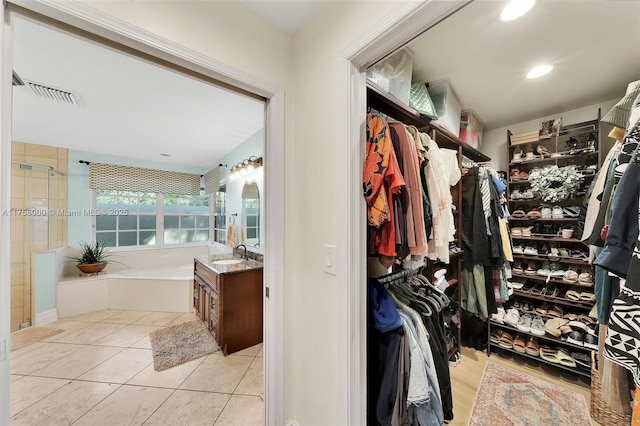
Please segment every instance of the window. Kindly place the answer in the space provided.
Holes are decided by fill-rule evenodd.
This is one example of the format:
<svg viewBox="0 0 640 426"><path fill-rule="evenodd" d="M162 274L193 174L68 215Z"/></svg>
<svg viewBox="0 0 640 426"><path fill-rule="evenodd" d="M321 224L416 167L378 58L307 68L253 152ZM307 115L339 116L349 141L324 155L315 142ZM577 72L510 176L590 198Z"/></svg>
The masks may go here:
<svg viewBox="0 0 640 426"><path fill-rule="evenodd" d="M153 193L133 192L110 190L95 190L96 222L95 226L96 234L96 241L104 242L106 246L133 246L156 245L157 214L156 210L157 202L157 194Z"/></svg>
<svg viewBox="0 0 640 426"><path fill-rule="evenodd" d="M164 245L209 241L209 197L205 195L191 195L163 194L109 190L95 190L95 204L96 208L95 223L95 239L110 247Z"/></svg>
<svg viewBox="0 0 640 426"><path fill-rule="evenodd" d="M203 195L191 196L193 195L164 194L163 198L164 236L164 244L179 244L195 242L205 242L209 240L209 195Z"/></svg>
<svg viewBox="0 0 640 426"><path fill-rule="evenodd" d="M243 198L243 216L245 220L246 238L246 243L254 246L258 246L260 242L259 235L259 199L253 198Z"/></svg>
<svg viewBox="0 0 640 426"><path fill-rule="evenodd" d="M214 226L214 241L220 243L225 244L227 239L226 230L226 186L222 185L214 194L215 207Z"/></svg>

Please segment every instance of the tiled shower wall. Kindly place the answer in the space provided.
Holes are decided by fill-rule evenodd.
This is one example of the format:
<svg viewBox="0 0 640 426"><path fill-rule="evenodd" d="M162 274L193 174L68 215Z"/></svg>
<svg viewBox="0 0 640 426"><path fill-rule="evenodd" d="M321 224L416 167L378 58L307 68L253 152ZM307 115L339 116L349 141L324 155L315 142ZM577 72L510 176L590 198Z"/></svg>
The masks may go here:
<svg viewBox="0 0 640 426"><path fill-rule="evenodd" d="M49 170L34 167L30 170L21 169L18 164L12 164L11 210L11 331L19 330L21 324L30 323L32 316L32 306L31 281L33 265L32 254L36 252L66 246L67 244L67 222L65 214L50 214L51 211L67 210L67 149L17 142L12 142L12 160L54 167L57 173L53 176L49 176ZM38 215L26 215L27 209L31 209Z"/></svg>

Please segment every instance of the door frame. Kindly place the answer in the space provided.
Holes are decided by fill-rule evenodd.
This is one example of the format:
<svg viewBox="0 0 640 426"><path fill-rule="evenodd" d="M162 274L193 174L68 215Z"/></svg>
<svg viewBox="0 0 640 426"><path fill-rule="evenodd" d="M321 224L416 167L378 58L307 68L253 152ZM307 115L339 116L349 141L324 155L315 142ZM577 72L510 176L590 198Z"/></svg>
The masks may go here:
<svg viewBox="0 0 640 426"><path fill-rule="evenodd" d="M339 236L340 259L345 259L345 267L339 271L339 282L349 283L339 289L339 310L342 324L347 324L340 336L341 347L346 348L346 356L341 359L339 377L343 377L340 414L346 425L366 424L366 337L367 333L366 308L366 207L362 193L362 165L365 159L366 125L364 121L367 112L366 99L366 68L392 53L471 2L473 0L435 1L430 0L421 2L402 2L341 51L343 71L344 99L347 119L344 123L344 130L348 143L340 150L342 181L348 183L340 189L339 217L348 218L340 222Z"/></svg>
<svg viewBox="0 0 640 426"><path fill-rule="evenodd" d="M13 46L11 20L13 14L21 15L21 8L91 33L221 82L266 99L265 130L265 236L264 291L268 290L269 297L264 297L264 331L265 423L270 424L284 424L284 255L284 201L285 93L282 87L230 66L99 11L79 2L59 2L43 0L7 0L2 8L0 26L0 56L2 67L0 76L1 114L0 123L0 211L10 208L11 135L12 83L12 58ZM9 354L10 350L10 238L0 238L0 414L0 424L9 424L10 378ZM10 222L8 214L0 217L0 236L10 236Z"/></svg>

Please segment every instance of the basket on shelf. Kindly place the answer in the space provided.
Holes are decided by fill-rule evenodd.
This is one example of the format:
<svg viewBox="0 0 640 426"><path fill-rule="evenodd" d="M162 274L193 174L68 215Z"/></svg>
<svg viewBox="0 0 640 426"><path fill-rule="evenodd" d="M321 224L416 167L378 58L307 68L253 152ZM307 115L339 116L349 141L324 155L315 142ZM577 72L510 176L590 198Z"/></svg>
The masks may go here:
<svg viewBox="0 0 640 426"><path fill-rule="evenodd" d="M591 373L591 386L590 409L590 414L593 420L597 421L600 425L615 426L613 425L627 426L631 424L631 415L623 413L613 409L603 400L599 372L596 365L596 357L595 352L592 352Z"/></svg>

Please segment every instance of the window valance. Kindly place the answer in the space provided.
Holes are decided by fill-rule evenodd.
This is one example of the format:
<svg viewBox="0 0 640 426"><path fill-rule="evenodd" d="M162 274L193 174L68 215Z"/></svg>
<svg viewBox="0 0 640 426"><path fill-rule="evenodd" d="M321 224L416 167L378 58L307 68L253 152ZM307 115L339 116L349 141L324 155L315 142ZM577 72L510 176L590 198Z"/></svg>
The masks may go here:
<svg viewBox="0 0 640 426"><path fill-rule="evenodd" d="M220 185L221 173L220 166L213 169L204 175L204 181L205 191L207 194L219 191Z"/></svg>
<svg viewBox="0 0 640 426"><path fill-rule="evenodd" d="M200 175L180 172L167 171L134 167L90 162L90 180L89 185L92 189L115 190L141 192L196 195L200 194Z"/></svg>

